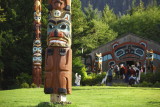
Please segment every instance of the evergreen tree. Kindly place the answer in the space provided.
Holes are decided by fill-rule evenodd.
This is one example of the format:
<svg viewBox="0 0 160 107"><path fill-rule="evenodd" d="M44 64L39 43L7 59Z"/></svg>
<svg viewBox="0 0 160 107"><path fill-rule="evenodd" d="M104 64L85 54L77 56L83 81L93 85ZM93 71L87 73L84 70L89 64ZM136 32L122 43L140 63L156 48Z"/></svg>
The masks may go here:
<svg viewBox="0 0 160 107"><path fill-rule="evenodd" d="M159 42L160 40L157 38L160 36L160 32L159 28L160 29L159 25L160 21L160 8L157 6L148 6L145 10L144 7L141 3L140 5L136 7L138 9L132 13L134 14L130 14L124 15L115 23L114 23L113 27L112 27L114 31L118 32L120 36L121 35L127 33L133 33L146 38L154 40Z"/></svg>
<svg viewBox="0 0 160 107"><path fill-rule="evenodd" d="M87 22L88 22L93 19L97 20L101 20L102 15L101 11L100 11L97 9L93 9L93 7L89 2L88 7L85 7L84 10L85 15Z"/></svg>
<svg viewBox="0 0 160 107"><path fill-rule="evenodd" d="M72 44L72 48L74 52L73 55L76 56L80 54L81 52L82 44L83 44L82 42L84 41L80 41L80 37L81 39L84 35L85 36L83 32L84 32L84 31L87 26L84 14L82 11L81 7L81 3L80 0L75 0L73 1L72 2L72 41L73 39Z"/></svg>
<svg viewBox="0 0 160 107"><path fill-rule="evenodd" d="M106 5L103 11L102 18L103 22L105 22L107 24L111 25L111 23L113 23L117 20L116 16L113 11L113 10L110 9L108 5Z"/></svg>

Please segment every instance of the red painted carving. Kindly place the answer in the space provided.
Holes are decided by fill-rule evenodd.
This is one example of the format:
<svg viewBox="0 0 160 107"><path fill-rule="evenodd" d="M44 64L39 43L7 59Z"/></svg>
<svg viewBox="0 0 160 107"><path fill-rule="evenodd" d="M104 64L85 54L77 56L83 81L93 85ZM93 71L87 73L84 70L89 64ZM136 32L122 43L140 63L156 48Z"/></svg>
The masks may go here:
<svg viewBox="0 0 160 107"><path fill-rule="evenodd" d="M41 72L42 56L41 54L42 52L40 36L41 34L41 0L34 0L34 23L33 21L34 29L35 39L33 43L33 69L32 73L33 83L37 85L39 88L41 83L42 85Z"/></svg>
<svg viewBox="0 0 160 107"><path fill-rule="evenodd" d="M62 9L67 10L69 11L70 9L70 0L48 0L48 3L52 5L52 9L59 10L64 10Z"/></svg>
<svg viewBox="0 0 160 107"><path fill-rule="evenodd" d="M37 85L39 88L40 86L42 83L41 79L42 81L41 76L41 66L34 66L33 69L33 74L32 72L33 76L33 83Z"/></svg>
<svg viewBox="0 0 160 107"><path fill-rule="evenodd" d="M34 11L38 12L37 13L41 12L41 0L34 0Z"/></svg>
<svg viewBox="0 0 160 107"><path fill-rule="evenodd" d="M72 50L69 48L52 47L48 47L46 50L46 54L45 59L46 60L45 65L45 72L46 70L45 77L45 88L51 88L54 90L52 90L54 94L61 94L59 93L71 94L72 77Z"/></svg>

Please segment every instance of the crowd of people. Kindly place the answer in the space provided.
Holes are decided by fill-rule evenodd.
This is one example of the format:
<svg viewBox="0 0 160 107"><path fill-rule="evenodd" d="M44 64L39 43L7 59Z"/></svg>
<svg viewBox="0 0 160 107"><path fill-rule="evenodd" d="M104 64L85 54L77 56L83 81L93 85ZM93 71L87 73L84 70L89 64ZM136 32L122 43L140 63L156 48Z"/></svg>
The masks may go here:
<svg viewBox="0 0 160 107"><path fill-rule="evenodd" d="M118 65L111 65L109 70L107 72L108 77L107 78L108 82L112 82L113 74L114 72L115 74L115 79L124 79L125 82L130 84L131 86L134 82L139 83L140 79L140 77L141 73L145 72L145 67L141 66L138 62L136 65L126 66L124 64L120 64L120 66Z"/></svg>

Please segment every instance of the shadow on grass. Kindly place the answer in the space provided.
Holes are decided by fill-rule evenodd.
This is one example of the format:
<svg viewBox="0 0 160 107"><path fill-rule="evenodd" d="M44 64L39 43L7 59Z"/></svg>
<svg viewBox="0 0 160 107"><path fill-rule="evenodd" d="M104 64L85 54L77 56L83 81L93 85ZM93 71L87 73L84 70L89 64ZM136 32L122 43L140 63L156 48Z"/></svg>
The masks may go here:
<svg viewBox="0 0 160 107"><path fill-rule="evenodd" d="M150 104L155 104L158 105L156 104L160 105L160 102L152 101L148 102Z"/></svg>
<svg viewBox="0 0 160 107"><path fill-rule="evenodd" d="M63 104L65 105L61 104L55 104L48 102L43 102L39 103L36 107L78 107L76 105L70 104Z"/></svg>
<svg viewBox="0 0 160 107"><path fill-rule="evenodd" d="M53 105L55 104L51 104L50 102L42 102L38 104L37 107L57 107Z"/></svg>
<svg viewBox="0 0 160 107"><path fill-rule="evenodd" d="M147 87L146 87L142 90L160 90L160 88ZM143 88L143 87L142 86L142 88Z"/></svg>
<svg viewBox="0 0 160 107"><path fill-rule="evenodd" d="M123 89L123 90L128 88L126 87L124 88L73 88L72 90L76 91L79 90L114 90L112 89L118 90L116 89L120 90ZM135 88L131 88L129 89L133 89Z"/></svg>

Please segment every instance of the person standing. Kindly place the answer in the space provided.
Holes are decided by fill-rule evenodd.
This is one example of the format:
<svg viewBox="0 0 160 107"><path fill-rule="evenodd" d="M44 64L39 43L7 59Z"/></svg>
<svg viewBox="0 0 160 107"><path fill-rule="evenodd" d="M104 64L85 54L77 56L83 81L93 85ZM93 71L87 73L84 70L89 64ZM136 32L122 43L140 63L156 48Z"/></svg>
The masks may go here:
<svg viewBox="0 0 160 107"><path fill-rule="evenodd" d="M118 65L115 65L114 70L116 74L116 79L118 79L120 74L120 69Z"/></svg>
<svg viewBox="0 0 160 107"><path fill-rule="evenodd" d="M124 75L126 69L125 68L123 64L121 64L120 67L120 78L123 79L123 75Z"/></svg>
<svg viewBox="0 0 160 107"><path fill-rule="evenodd" d="M109 71L108 69L108 74L107 79L108 77L108 82L109 84L107 85L111 85L113 76L114 67L115 66L111 65Z"/></svg>

